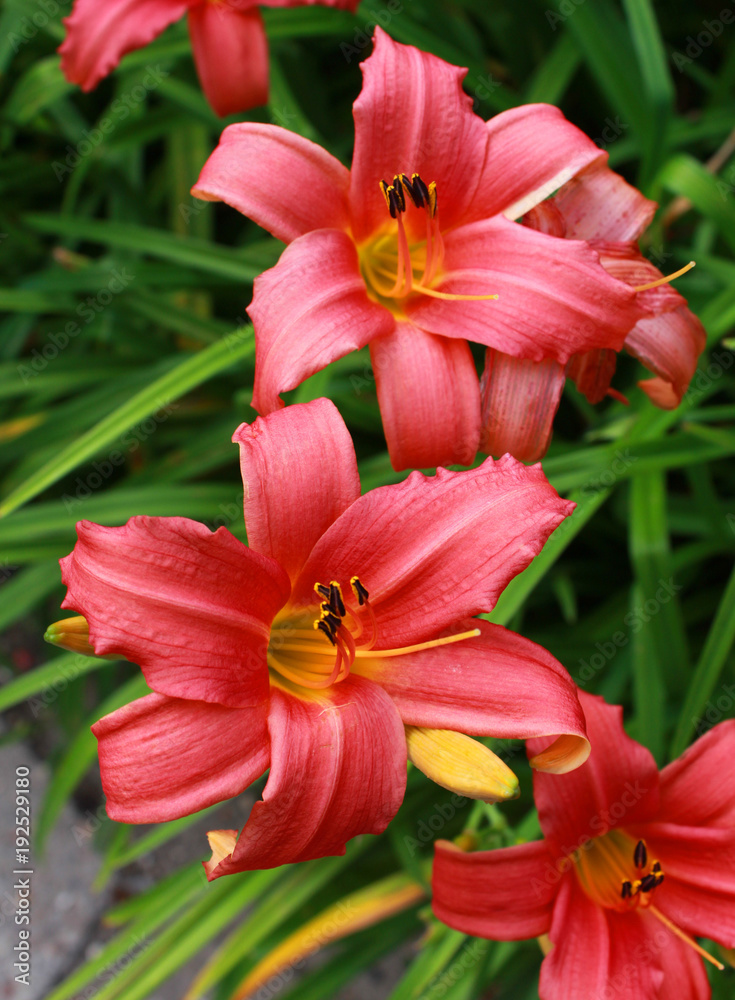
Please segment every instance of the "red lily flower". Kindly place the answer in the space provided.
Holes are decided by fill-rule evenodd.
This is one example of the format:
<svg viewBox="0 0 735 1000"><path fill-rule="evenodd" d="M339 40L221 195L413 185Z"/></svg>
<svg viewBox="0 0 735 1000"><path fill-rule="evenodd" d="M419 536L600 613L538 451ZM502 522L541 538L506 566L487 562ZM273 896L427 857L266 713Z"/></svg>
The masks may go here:
<svg viewBox="0 0 735 1000"><path fill-rule="evenodd" d="M68 32L60 48L62 71L68 80L89 92L114 69L124 55L148 44L167 27L187 14L194 59L202 87L212 108L221 117L266 103L268 99L268 46L262 19L257 7L297 7L316 3L355 12L360 0L75 0L71 15L63 20Z"/></svg>
<svg viewBox="0 0 735 1000"><path fill-rule="evenodd" d="M215 532L187 518L134 517L122 528L79 522L76 549L62 560L62 578L69 591L63 605L84 615L96 655L117 654L139 663L153 692L95 723L108 815L123 822L158 822L180 817L240 793L270 767L267 785L238 840L236 831L214 831L208 877L343 853L346 841L358 834L382 832L403 800L407 757L451 787L476 788L476 797L492 797L492 785L515 777L487 748L465 735L558 737L534 759L534 766L563 771L585 760L589 749L576 690L564 668L546 651L518 635L471 616L491 608L505 585L529 563L573 505L560 499L537 466L529 469L509 457L460 474L441 470L431 479L419 474L362 496L350 435L332 403L324 399L271 414L235 431L240 447L249 548L222 527ZM460 769L479 762L486 772L488 787Z"/></svg>
<svg viewBox="0 0 735 1000"><path fill-rule="evenodd" d="M621 708L608 706L601 698L581 693L593 749L588 762L573 773L552 779L536 773L533 787L545 840L497 850L465 854L448 842L437 842L434 869L434 911L442 921L466 933L499 940L515 940L549 934L552 943L541 968L540 993L542 1000L665 1000L706 1000L711 994L700 954L722 967L693 940L692 935L708 937L731 949L735 944L735 791L731 759L735 750L735 720L719 724L659 773L650 752L624 733Z"/></svg>
<svg viewBox="0 0 735 1000"><path fill-rule="evenodd" d="M687 389L707 340L701 321L687 308L686 301L663 277L662 273L639 252L637 241L650 222L658 207L599 160L564 184L556 194L524 215L523 223L531 228L562 238L585 239L599 253L601 263L610 274L638 290L638 304L647 311L625 337L624 347L656 376L638 383L656 405L667 410L677 407ZM546 453L566 377L572 378L591 404L599 402L608 394L624 400L610 385L616 368L616 353L611 348L578 353L564 366L551 359L540 365L488 349L482 383L482 450L495 455L510 452L523 461L536 461Z"/></svg>
<svg viewBox="0 0 735 1000"><path fill-rule="evenodd" d="M597 348L618 349L643 312L632 288L608 275L586 241L556 238L513 222L586 166L607 156L553 107L539 104L513 109L486 122L476 115L461 85L465 71L410 46L401 45L376 28L374 52L363 65L364 87L354 106L355 148L351 172L318 145L276 126L246 123L228 127L192 192L200 198L225 201L289 244L277 266L257 278L250 312L256 331L255 408L264 415L283 405L279 396L342 355L369 344L390 457L395 469L472 462L480 436L480 397L477 373L467 341L472 340L520 358L565 364L572 355Z"/></svg>

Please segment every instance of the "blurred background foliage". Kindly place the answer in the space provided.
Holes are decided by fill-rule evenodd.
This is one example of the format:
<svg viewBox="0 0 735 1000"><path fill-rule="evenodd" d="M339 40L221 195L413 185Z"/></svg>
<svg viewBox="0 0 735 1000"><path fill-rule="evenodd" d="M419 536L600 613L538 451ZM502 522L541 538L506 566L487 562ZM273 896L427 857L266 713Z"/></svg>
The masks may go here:
<svg viewBox="0 0 735 1000"><path fill-rule="evenodd" d="M0 556L4 739L27 739L54 771L35 830L37 851L52 834L63 805L83 787L101 804L90 722L146 690L135 666L53 652L39 639L63 597L57 560L73 547L77 519L118 525L134 514L186 515L244 536L234 427L252 418L253 339L245 314L255 276L276 261L281 246L232 209L194 201L188 191L226 123L214 117L197 86L184 22L128 58L96 91L86 96L62 79L56 54L69 4L48 0L6 0L0 15L0 262ZM467 86L482 117L524 102L551 101L609 152L611 165L662 205L643 249L666 273L695 258L698 267L677 285L708 328L709 349L679 410L657 412L635 386L643 371L627 358L615 382L631 399L591 408L572 386L565 395L544 469L556 488L580 505L530 568L509 588L491 616L548 647L583 687L625 705L629 729L664 764L713 723L734 715L735 541L735 366L726 342L735 325L735 21L725 0L668 0L402 0L388 4L365 0L356 16L322 8L264 11L272 54L272 103L242 118L277 123L318 141L349 164L352 144L351 104L360 89L359 60L369 55L371 24L469 69ZM312 941L333 942L296 986L289 972L263 995L316 1000L334 996L360 972L396 950L406 962L386 998L537 998L539 946L477 942L433 922L426 901L432 838L473 830L480 845L499 846L538 835L529 771L520 745L500 748L521 778L523 796L502 809L458 803L415 771L400 813L383 836L354 841L344 857L205 883L198 861L119 904L106 918L118 930L101 953L55 990L49 1000L75 996L124 955L126 966L94 993L102 1000L167 997L165 980L208 947L186 1000L207 994L220 1000L243 996L252 970L284 941L287 967L300 957L297 930L314 919ZM396 479L385 453L369 358L364 351L336 363L290 395L295 402L327 394L337 403L356 441L364 490ZM96 840L104 861L97 885L188 827L190 819L143 829L104 822ZM733 972L713 975L716 998L732 996Z"/></svg>

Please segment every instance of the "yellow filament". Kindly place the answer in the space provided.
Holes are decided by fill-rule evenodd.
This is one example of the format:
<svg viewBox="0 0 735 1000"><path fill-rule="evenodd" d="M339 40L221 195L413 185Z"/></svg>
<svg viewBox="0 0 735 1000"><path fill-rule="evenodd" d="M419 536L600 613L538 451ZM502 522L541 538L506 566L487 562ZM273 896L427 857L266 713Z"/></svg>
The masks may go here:
<svg viewBox="0 0 735 1000"><path fill-rule="evenodd" d="M385 658L399 656L426 649L450 644L480 635L480 629L475 629L460 634L441 638L400 648L384 650L372 650L356 649L355 658ZM284 651L293 652L315 653L315 647L304 644L286 643L280 648Z"/></svg>
<svg viewBox="0 0 735 1000"><path fill-rule="evenodd" d="M480 295L475 295L455 294L442 292L422 286L414 286L413 291L432 297L446 300L465 301L498 300L498 294Z"/></svg>
<svg viewBox="0 0 735 1000"><path fill-rule="evenodd" d="M677 271L669 275L649 283L639 286L634 286L634 291L639 292L645 291L669 283L692 269L697 262L691 260L689 263Z"/></svg>
<svg viewBox="0 0 735 1000"><path fill-rule="evenodd" d="M721 971L725 969L724 965L711 955L694 940L676 925L661 913L655 906L651 905L647 911L654 916L678 937L687 944L691 946L701 957L708 961Z"/></svg>

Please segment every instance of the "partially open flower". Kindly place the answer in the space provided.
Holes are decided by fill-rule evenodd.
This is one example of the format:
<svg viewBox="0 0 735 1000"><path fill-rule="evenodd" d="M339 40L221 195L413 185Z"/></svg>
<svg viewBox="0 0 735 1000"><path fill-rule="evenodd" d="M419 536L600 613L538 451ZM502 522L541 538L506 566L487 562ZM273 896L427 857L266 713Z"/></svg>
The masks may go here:
<svg viewBox="0 0 735 1000"><path fill-rule="evenodd" d="M722 969L723 965L696 942L696 935L712 939L729 949L735 946L735 781L731 764L735 746L735 720L722 723L698 740L683 756L659 772L649 751L624 734L621 710L583 692L581 696L593 749L588 761L575 772L556 777L536 771L533 785L545 840L500 850L466 853L447 842L437 842L434 869L434 912L447 924L466 933L505 941L541 936L545 955L540 980L541 1000L587 1000L612 996L635 1000L708 1000L710 990L702 958Z"/></svg>
<svg viewBox="0 0 735 1000"><path fill-rule="evenodd" d="M548 652L516 634L472 616L491 609L503 589L530 561L573 505L559 498L538 467L527 468L509 457L466 472L419 475L361 496L354 450L347 430L332 402L321 400L276 412L238 429L249 548L223 528L214 532L187 518L136 517L120 528L80 522L77 546L61 563L67 607L82 613L89 624L89 642L97 654L115 654L139 663L153 692L95 723L108 815L125 823L172 820L240 793L270 767L268 782L243 831L214 831L208 877L341 853L351 836L383 831L403 800L407 755L440 784L480 798L508 798L515 793L515 779L491 752L467 736L546 737L550 766L562 771L579 765L589 753L581 707L570 677ZM481 758L483 766L474 777L468 773Z"/></svg>

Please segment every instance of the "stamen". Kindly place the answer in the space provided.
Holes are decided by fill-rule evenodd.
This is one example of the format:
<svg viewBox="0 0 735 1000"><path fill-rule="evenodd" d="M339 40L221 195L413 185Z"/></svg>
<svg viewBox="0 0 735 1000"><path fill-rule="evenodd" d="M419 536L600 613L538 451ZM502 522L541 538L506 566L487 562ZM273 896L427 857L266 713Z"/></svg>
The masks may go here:
<svg viewBox="0 0 735 1000"><path fill-rule="evenodd" d="M350 581L351 587L360 606L362 606L369 600L369 593L365 587L362 584L357 576L353 576Z"/></svg>
<svg viewBox="0 0 735 1000"><path fill-rule="evenodd" d="M384 650L375 650L369 651L361 649L356 650L355 656L358 658L385 658L404 655L409 653L416 652L426 649L442 646L457 642L480 635L480 629L475 629L453 636L445 637L413 645L400 648Z"/></svg>
<svg viewBox="0 0 735 1000"><path fill-rule="evenodd" d="M329 601L331 610L341 618L345 616L346 612L341 589L339 583L335 581L330 581L330 597Z"/></svg>
<svg viewBox="0 0 735 1000"><path fill-rule="evenodd" d="M634 850L634 860L635 866L639 869L645 868L647 863L647 851L645 843L643 840L639 840Z"/></svg>
<svg viewBox="0 0 735 1000"><path fill-rule="evenodd" d="M699 945L699 944L659 911L655 906L651 905L647 911L654 916L678 937L693 948L703 958L708 961L721 971L726 967Z"/></svg>
<svg viewBox="0 0 735 1000"><path fill-rule="evenodd" d="M695 261L690 261L687 265L675 272L652 282L639 286L634 286L634 291L641 292L669 283L692 269L696 263Z"/></svg>
<svg viewBox="0 0 735 1000"><path fill-rule="evenodd" d="M629 899L632 895L632 884L630 880L625 880L622 882L621 893L621 897L624 899Z"/></svg>
<svg viewBox="0 0 735 1000"><path fill-rule="evenodd" d="M429 205L429 190L423 180L418 173L412 173L410 182L406 174L401 174L400 179L406 191L416 207L421 208Z"/></svg>
<svg viewBox="0 0 735 1000"><path fill-rule="evenodd" d="M498 294L480 295L456 294L442 292L428 288L422 285L415 285L413 291L432 297L453 301L471 301L496 300L499 298Z"/></svg>
<svg viewBox="0 0 735 1000"><path fill-rule="evenodd" d="M314 629L323 632L327 637L332 645L336 646L336 641L330 628L324 620L321 619L313 622ZM302 647L288 646L289 649L299 648L305 651L313 652L312 647Z"/></svg>

